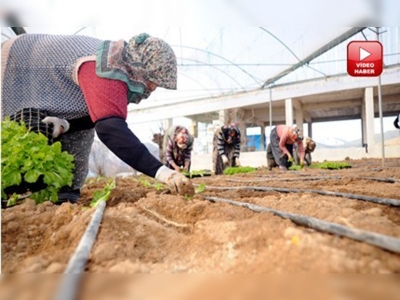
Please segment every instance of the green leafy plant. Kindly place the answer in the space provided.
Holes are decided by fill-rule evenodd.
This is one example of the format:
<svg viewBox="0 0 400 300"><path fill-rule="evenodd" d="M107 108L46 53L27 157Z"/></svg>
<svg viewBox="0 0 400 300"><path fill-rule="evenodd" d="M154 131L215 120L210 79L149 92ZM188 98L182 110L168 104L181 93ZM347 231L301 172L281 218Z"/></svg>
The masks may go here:
<svg viewBox="0 0 400 300"><path fill-rule="evenodd" d="M187 171L182 171L182 174L189 178L198 177L210 176L211 175L211 171L205 170L193 170L189 172Z"/></svg>
<svg viewBox="0 0 400 300"><path fill-rule="evenodd" d="M240 167L227 167L224 171L224 175L231 175L239 173L246 173L256 171L257 169L253 167L246 166L242 166Z"/></svg>
<svg viewBox="0 0 400 300"><path fill-rule="evenodd" d="M144 177L139 177L138 179L139 183L146 187L150 188L154 188L158 191L161 191L167 188L163 183L159 182L155 182L153 183L149 181Z"/></svg>
<svg viewBox="0 0 400 300"><path fill-rule="evenodd" d="M195 190L195 194L198 194L204 192L206 188L206 184L205 183L201 183Z"/></svg>
<svg viewBox="0 0 400 300"><path fill-rule="evenodd" d="M304 169L303 168L303 167L299 165L293 165L289 167L289 170L294 170L295 171Z"/></svg>
<svg viewBox="0 0 400 300"><path fill-rule="evenodd" d="M6 194L4 189L14 186L20 186L24 183L32 184L40 180L48 186L38 192L34 192L30 196L37 204L47 200L58 201L57 192L62 186L72 186L73 174L72 172L74 167L73 156L62 150L61 143L57 141L51 145L48 144L48 139L42 134L29 131L23 123L19 124L6 118L1 124L1 143L2 147L1 168L1 200L10 198L15 199L15 196Z"/></svg>
<svg viewBox="0 0 400 300"><path fill-rule="evenodd" d="M163 183L159 182L154 183L153 185L157 191L160 191L166 188L166 187Z"/></svg>
<svg viewBox="0 0 400 300"><path fill-rule="evenodd" d="M353 167L348 163L346 162L325 162L321 163L316 163L311 165L312 168L329 169L342 169L349 168Z"/></svg>
<svg viewBox="0 0 400 300"><path fill-rule="evenodd" d="M105 189L95 191L93 194L93 198L90 204L91 207L95 207L101 201L107 201L112 191L116 186L116 183L115 178L110 178L107 182L104 188Z"/></svg>
<svg viewBox="0 0 400 300"><path fill-rule="evenodd" d="M139 183L146 187L151 187L152 185L150 182L143 177L139 177L138 179Z"/></svg>

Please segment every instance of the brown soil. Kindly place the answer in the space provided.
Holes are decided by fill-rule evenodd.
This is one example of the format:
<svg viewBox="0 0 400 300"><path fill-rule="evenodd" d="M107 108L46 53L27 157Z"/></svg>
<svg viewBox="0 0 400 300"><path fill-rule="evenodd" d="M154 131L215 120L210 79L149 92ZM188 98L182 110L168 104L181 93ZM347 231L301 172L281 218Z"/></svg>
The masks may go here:
<svg viewBox="0 0 400 300"><path fill-rule="evenodd" d="M171 195L166 189L159 190L154 186L146 187L144 181L155 183L150 177L132 178L119 178L107 204L99 232L86 267L86 273L293 273L400 273L400 255L369 244L311 229L270 213L259 213L229 204L209 201L205 198L211 196L246 202L283 211L309 216L338 224L400 238L400 208L353 199L302 192L298 193L285 193L274 191L257 191L246 189L211 189L216 186L223 187L248 186L280 187L341 192L400 200L400 159L386 159L385 168L381 168L381 160L364 159L350 162L353 168L338 170L305 169L301 171L286 171L259 169L253 173L192 178L192 182L197 185L204 183L207 189L190 199L180 196ZM11 274L18 273L62 273L89 223L94 210L89 205L94 191L103 189L106 181L91 179L86 184L78 204L65 204L58 206L48 202L36 206L32 200L2 211L2 272ZM376 181L377 177L398 179L395 183Z"/></svg>

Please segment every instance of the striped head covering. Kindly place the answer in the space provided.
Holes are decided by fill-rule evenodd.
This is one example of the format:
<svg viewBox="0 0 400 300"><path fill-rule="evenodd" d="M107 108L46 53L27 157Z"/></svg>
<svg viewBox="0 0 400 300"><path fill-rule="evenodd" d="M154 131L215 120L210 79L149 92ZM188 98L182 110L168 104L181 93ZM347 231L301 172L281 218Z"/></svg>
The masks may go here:
<svg viewBox="0 0 400 300"><path fill-rule="evenodd" d="M100 77L119 80L123 81L127 84L129 92L128 99L129 103L139 103L141 100L149 97L151 93L147 88L146 82L150 81L161 87L168 89L177 89L177 63L175 54L169 44L158 38L152 37L146 33L142 33L131 38L127 44L124 40L114 41L104 41L99 48L97 52L96 65L96 74Z"/></svg>

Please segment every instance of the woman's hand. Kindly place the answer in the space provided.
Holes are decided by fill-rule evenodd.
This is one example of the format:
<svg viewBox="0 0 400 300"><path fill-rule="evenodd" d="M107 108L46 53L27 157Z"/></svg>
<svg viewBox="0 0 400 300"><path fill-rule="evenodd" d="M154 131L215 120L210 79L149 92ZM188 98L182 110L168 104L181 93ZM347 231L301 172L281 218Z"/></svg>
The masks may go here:
<svg viewBox="0 0 400 300"><path fill-rule="evenodd" d="M162 166L156 173L155 179L168 185L170 189L172 194L177 194L185 196L194 196L194 187L190 180L185 176L182 173L172 170L165 166Z"/></svg>

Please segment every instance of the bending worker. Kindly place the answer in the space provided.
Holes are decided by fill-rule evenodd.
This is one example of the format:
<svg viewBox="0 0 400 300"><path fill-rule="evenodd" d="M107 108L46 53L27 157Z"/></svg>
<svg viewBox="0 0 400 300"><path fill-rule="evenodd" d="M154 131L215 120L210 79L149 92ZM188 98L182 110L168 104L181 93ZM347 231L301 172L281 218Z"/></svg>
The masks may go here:
<svg viewBox="0 0 400 300"><path fill-rule="evenodd" d="M26 109L34 108L53 118L45 119L57 128L64 127L53 136L60 141L63 149L74 156L75 169L72 187L64 187L58 195L59 200L77 202L88 172L88 163L95 130L99 138L116 156L136 170L167 184L173 193L194 194L193 184L182 174L166 167L149 152L145 146L129 128L126 122L128 104L137 104L148 97L158 87L169 89L177 89L177 66L176 57L170 45L160 39L144 33L134 36L127 42L123 40L114 41L98 39L81 35L72 35L68 36L40 34L23 34L4 43L2 49L2 118ZM68 121L71 126L63 126L59 119Z"/></svg>
<svg viewBox="0 0 400 300"><path fill-rule="evenodd" d="M295 143L298 148L300 160L300 165L303 166L304 164L305 150L303 144L303 137L299 129L295 127L283 125L277 125L271 132L270 138L270 142L267 148L267 156L268 168L271 169L275 166L279 166L279 170L287 170L293 163L293 146Z"/></svg>
<svg viewBox="0 0 400 300"><path fill-rule="evenodd" d="M164 159L164 163L167 167L171 169L179 172L184 171L189 172L191 163L191 153L193 149L193 144L194 138L189 132L187 128L179 125L175 125L170 127L169 127L165 133L163 143Z"/></svg>
<svg viewBox="0 0 400 300"><path fill-rule="evenodd" d="M311 153L313 153L316 147L316 145L315 141L308 137L304 137L303 140L303 146L305 151L304 162L308 165L306 166L310 166L312 162L312 158ZM294 145L295 150L294 151L294 160L295 164L299 165L300 163L300 158L298 148L296 142Z"/></svg>
<svg viewBox="0 0 400 300"><path fill-rule="evenodd" d="M220 128L214 133L213 144L213 170L216 175L223 174L224 170L228 167L240 166L239 155L240 157L240 152L241 134L239 129L233 122L229 125L225 125Z"/></svg>

